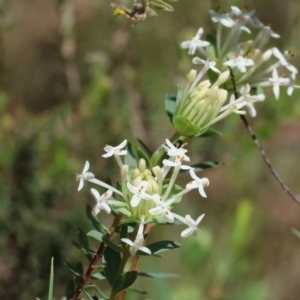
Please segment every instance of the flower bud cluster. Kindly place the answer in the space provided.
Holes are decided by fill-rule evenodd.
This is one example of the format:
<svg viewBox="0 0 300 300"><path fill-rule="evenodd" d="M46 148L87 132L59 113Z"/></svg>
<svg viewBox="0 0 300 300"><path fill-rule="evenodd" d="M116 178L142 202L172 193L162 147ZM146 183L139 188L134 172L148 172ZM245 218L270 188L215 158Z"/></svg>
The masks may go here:
<svg viewBox="0 0 300 300"><path fill-rule="evenodd" d="M119 190L95 178L94 174L88 172L89 166L87 161L85 165L82 174L77 174L76 179L80 181L79 190L81 190L85 181L89 181L105 188L105 192L101 196L97 190L92 187L91 192L96 201L96 205L93 210L95 216L102 210L109 214L112 210L118 213L122 213L130 221L139 223L139 231L134 242L130 241L125 238L121 240L130 245L130 252L133 256L137 250L148 252L143 246L143 236L144 224L151 223L155 221L161 223L167 222L172 223L177 219L189 227L182 232L182 237L186 237L191 234L196 235L199 231L197 227L204 215L201 215L195 222L189 214L184 217L172 212L174 206L181 201L183 195L194 189L198 189L199 193L202 197L207 197L204 188L210 184L208 178L198 178L192 167L182 164L191 160L186 154L187 150L183 146L179 147L175 146L167 139L166 144L162 145L170 158L162 161L162 166L156 165L150 170L147 166L146 159L140 159L136 168L132 166L124 165L120 156L127 155L127 150L124 150L128 140L124 140L118 147L106 146L104 149L107 153L102 156L107 157L114 156L120 167L121 181ZM175 183L180 170L181 169L189 171L192 179L184 189L179 186ZM166 180L165 179L170 172L170 179ZM119 197L118 201L113 197Z"/></svg>

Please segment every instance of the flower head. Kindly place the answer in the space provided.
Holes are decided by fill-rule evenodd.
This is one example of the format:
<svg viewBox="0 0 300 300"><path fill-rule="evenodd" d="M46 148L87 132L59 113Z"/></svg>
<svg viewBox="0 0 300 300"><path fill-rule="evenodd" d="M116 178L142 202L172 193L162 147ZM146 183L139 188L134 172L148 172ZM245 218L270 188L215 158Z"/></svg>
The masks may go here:
<svg viewBox="0 0 300 300"><path fill-rule="evenodd" d="M203 214L199 216L196 221L192 219L190 215L186 215L184 221L185 224L189 227L183 231L182 230L181 237L185 238L192 234L195 236L199 233L200 229L199 231L198 226L201 221L205 215L206 214Z"/></svg>
<svg viewBox="0 0 300 300"><path fill-rule="evenodd" d="M119 156L128 154L127 153L127 150L122 149L126 146L127 142L127 140L124 140L121 144L115 147L108 145L107 144L104 148L104 150L108 153L101 155L106 158L115 155Z"/></svg>
<svg viewBox="0 0 300 300"><path fill-rule="evenodd" d="M76 180L79 181L78 191L79 191L83 188L85 179L87 181L94 178L95 177L93 173L89 172L87 172L90 166L89 162L87 160L83 169L82 174L76 174Z"/></svg>
<svg viewBox="0 0 300 300"><path fill-rule="evenodd" d="M198 178L193 169L192 169L190 170L189 171L191 176L194 180L188 183L186 186L187 189L193 189L197 188L201 196L206 198L207 197L204 190L204 187L206 187L209 185L209 181L208 178Z"/></svg>
<svg viewBox="0 0 300 300"><path fill-rule="evenodd" d="M150 214L155 215L159 214L161 215L170 223L174 222L174 217L171 211L170 212L171 206L175 200L175 198L172 198L168 200L164 201L160 195L156 194L154 194L152 200L153 198L153 201L156 205L156 207L149 210Z"/></svg>
<svg viewBox="0 0 300 300"><path fill-rule="evenodd" d="M187 49L185 48L188 48L189 49L188 54L193 55L194 55L196 50L198 49L202 49L202 48L207 46L211 44L210 43L206 41L201 40L201 37L203 33L203 28L199 28L198 32L197 33L191 40L187 41L181 43L181 48Z"/></svg>

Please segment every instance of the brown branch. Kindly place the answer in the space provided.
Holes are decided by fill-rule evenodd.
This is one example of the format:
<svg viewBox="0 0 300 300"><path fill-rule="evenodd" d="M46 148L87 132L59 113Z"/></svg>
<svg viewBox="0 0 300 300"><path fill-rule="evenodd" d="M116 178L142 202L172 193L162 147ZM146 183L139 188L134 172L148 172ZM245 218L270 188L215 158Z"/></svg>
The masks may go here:
<svg viewBox="0 0 300 300"><path fill-rule="evenodd" d="M284 182L281 178L280 176L271 163L262 146L256 136L251 126L248 121L244 115L240 115L241 119L253 140L263 159L272 175L273 175L282 188L293 200L299 204L300 204L300 198L295 195L291 190ZM231 68L229 68L230 72L231 79L233 86L235 97L238 98L239 96L237 90L233 72Z"/></svg>
<svg viewBox="0 0 300 300"><path fill-rule="evenodd" d="M102 242L99 247L97 253L93 259L90 263L86 272L82 279L82 281L81 283L76 289L71 300L77 300L79 296L81 291L80 290L86 283L90 277L94 267L102 256L105 246L104 242ZM118 225L120 221L123 216L122 214L119 214L114 220L110 228L108 233L106 235L107 238L109 238L114 234L115 230Z"/></svg>

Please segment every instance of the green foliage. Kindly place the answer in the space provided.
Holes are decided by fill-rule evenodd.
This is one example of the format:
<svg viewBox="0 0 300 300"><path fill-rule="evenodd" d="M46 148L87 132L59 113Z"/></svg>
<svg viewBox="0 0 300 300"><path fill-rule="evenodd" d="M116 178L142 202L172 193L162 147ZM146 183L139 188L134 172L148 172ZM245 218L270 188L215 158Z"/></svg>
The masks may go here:
<svg viewBox="0 0 300 300"><path fill-rule="evenodd" d="M50 276L49 285L48 300L53 300L54 283L54 258L52 258L51 261L51 267Z"/></svg>
<svg viewBox="0 0 300 300"><path fill-rule="evenodd" d="M112 287L112 290L117 293L127 288L133 284L137 278L138 274L137 271L129 271L131 272L127 272L116 278Z"/></svg>
<svg viewBox="0 0 300 300"><path fill-rule="evenodd" d="M108 247L107 246L104 252L105 263L104 268L105 276L112 287L114 287L114 282L115 282L117 278L118 272L121 262L121 257L120 253L115 251L112 248Z"/></svg>

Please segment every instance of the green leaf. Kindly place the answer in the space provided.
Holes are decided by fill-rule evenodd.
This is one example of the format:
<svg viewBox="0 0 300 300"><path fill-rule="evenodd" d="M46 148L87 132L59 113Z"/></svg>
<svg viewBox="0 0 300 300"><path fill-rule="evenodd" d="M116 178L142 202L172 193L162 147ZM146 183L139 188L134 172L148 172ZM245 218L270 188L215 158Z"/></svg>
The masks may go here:
<svg viewBox="0 0 300 300"><path fill-rule="evenodd" d="M86 247L87 248L89 248L89 244L88 239L85 233L79 228L78 229L78 237L79 243Z"/></svg>
<svg viewBox="0 0 300 300"><path fill-rule="evenodd" d="M183 92L183 88L182 88L179 86L177 86L177 90L176 101L176 106L178 107L181 101L182 96Z"/></svg>
<svg viewBox="0 0 300 300"><path fill-rule="evenodd" d="M96 252L94 250L90 249L79 243L75 241L73 241L72 244L76 247L84 252L84 254L86 254L90 256L91 255L96 255Z"/></svg>
<svg viewBox="0 0 300 300"><path fill-rule="evenodd" d="M159 278L157 279L166 278L172 278L181 277L177 274L169 273L162 273L146 272L138 272L138 275L141 276L152 278Z"/></svg>
<svg viewBox="0 0 300 300"><path fill-rule="evenodd" d="M177 107L176 102L176 96L172 94L166 94L165 97L165 109L170 120L172 123L174 113L175 113Z"/></svg>
<svg viewBox="0 0 300 300"><path fill-rule="evenodd" d="M104 293L99 287L95 286L95 288L99 295L103 297L103 298L108 300L110 298L108 296L104 294Z"/></svg>
<svg viewBox="0 0 300 300"><path fill-rule="evenodd" d="M161 241L157 242L147 245L147 248L151 250L152 254L156 254L169 250L175 249L180 247L181 245L178 243L174 241L164 240L166 241ZM139 253L137 254L141 255L143 254ZM140 251L138 252L143 252L141 251Z"/></svg>
<svg viewBox="0 0 300 300"><path fill-rule="evenodd" d="M195 172L199 172L205 169L218 167L223 165L224 164L220 162L216 162L208 161L207 162L197 163L199 164L191 165L191 166L194 170ZM180 170L180 172L188 172L188 170Z"/></svg>
<svg viewBox="0 0 300 300"><path fill-rule="evenodd" d="M222 136L222 133L218 131L211 128L208 129L203 133L198 136L201 137L205 137L218 136Z"/></svg>
<svg viewBox="0 0 300 300"><path fill-rule="evenodd" d="M175 129L177 133L178 133L182 136L187 137L192 137L196 136L201 132L201 128L199 126L195 125L192 123L185 117L181 115L174 117L173 124Z"/></svg>
<svg viewBox="0 0 300 300"><path fill-rule="evenodd" d="M118 270L121 262L121 254L115 251L111 248L110 247L106 247L104 252L105 264L104 269L105 275L110 285L113 287L113 285L117 277Z"/></svg>
<svg viewBox="0 0 300 300"><path fill-rule="evenodd" d="M294 228L292 228L292 232L299 238L300 238L300 231Z"/></svg>
<svg viewBox="0 0 300 300"><path fill-rule="evenodd" d="M92 230L88 232L87 235L88 236L93 238L97 240L102 242L103 241L102 239L104 235L100 232L95 230Z"/></svg>
<svg viewBox="0 0 300 300"><path fill-rule="evenodd" d="M71 299L75 291L75 288L74 281L75 280L71 279L68 284L66 290L66 297L67 299Z"/></svg>
<svg viewBox="0 0 300 300"><path fill-rule="evenodd" d="M83 274L83 267L81 263L79 262L74 268L72 265L65 261L63 261L65 265L66 264L70 270L76 277L80 277L81 278Z"/></svg>
<svg viewBox="0 0 300 300"><path fill-rule="evenodd" d="M142 140L138 139L137 140L141 146L142 146L144 150L147 154L148 157L151 157L152 153L152 152L148 147Z"/></svg>
<svg viewBox="0 0 300 300"><path fill-rule="evenodd" d="M82 293L86 296L88 300L95 300L95 298L90 295L86 290L86 289L82 287L81 290Z"/></svg>
<svg viewBox="0 0 300 300"><path fill-rule="evenodd" d="M126 208L124 207L120 207L116 208L115 206L114 210L127 216L130 217L132 216L132 213Z"/></svg>
<svg viewBox="0 0 300 300"><path fill-rule="evenodd" d="M121 252L121 250L119 246L118 246L110 240L110 239L105 236L104 235L102 239L103 241L103 242L113 250L116 252Z"/></svg>
<svg viewBox="0 0 300 300"><path fill-rule="evenodd" d="M53 290L54 274L54 259L52 256L51 263L50 278L49 283L49 287L48 300L53 300Z"/></svg>
<svg viewBox="0 0 300 300"><path fill-rule="evenodd" d="M137 148L137 155L139 159L144 159L146 163L147 168L150 168L150 162L149 158L145 152L141 149L138 146Z"/></svg>
<svg viewBox="0 0 300 300"><path fill-rule="evenodd" d="M124 160L124 164L127 165L137 167L136 153L135 155L134 150L131 144L131 143L128 142L127 145L127 154L125 156Z"/></svg>
<svg viewBox="0 0 300 300"><path fill-rule="evenodd" d="M137 278L137 271L131 271L123 274L116 279L112 287L113 291L116 293L120 292L133 284Z"/></svg>
<svg viewBox="0 0 300 300"><path fill-rule="evenodd" d="M104 243L115 251L118 252L120 252L121 251L119 247L111 241L111 240L101 233L95 230L91 230L93 231L88 232L87 236L91 237L95 239Z"/></svg>
<svg viewBox="0 0 300 300"><path fill-rule="evenodd" d="M108 230L104 225L100 224L96 217L94 216L92 212L92 208L88 205L86 207L86 214L90 222L94 229L100 232L104 233L108 232Z"/></svg>
<svg viewBox="0 0 300 300"><path fill-rule="evenodd" d="M147 294L147 291L136 288L128 288L127 291L134 292L141 294Z"/></svg>
<svg viewBox="0 0 300 300"><path fill-rule="evenodd" d="M98 272L99 273L95 273L90 276L94 279L101 280L102 280L106 278L102 273Z"/></svg>

